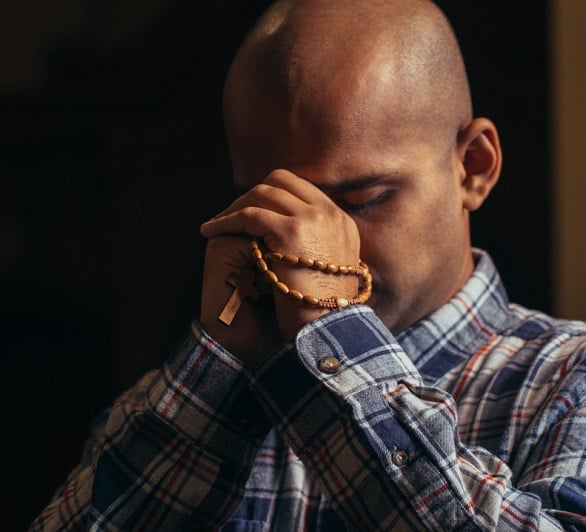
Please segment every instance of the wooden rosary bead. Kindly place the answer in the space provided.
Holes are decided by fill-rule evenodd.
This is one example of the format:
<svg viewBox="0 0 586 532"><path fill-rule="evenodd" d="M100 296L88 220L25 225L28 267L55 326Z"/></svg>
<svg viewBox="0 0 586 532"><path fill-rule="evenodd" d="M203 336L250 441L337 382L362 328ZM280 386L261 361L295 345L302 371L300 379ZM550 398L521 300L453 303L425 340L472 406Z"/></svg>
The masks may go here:
<svg viewBox="0 0 586 532"><path fill-rule="evenodd" d="M310 258L306 256L302 256L300 257L299 258L299 263L309 268L313 267L314 263L314 261Z"/></svg>
<svg viewBox="0 0 586 532"><path fill-rule="evenodd" d="M280 281L278 281L274 283L278 290L285 295L289 294L290 290L288 286L284 283Z"/></svg>
<svg viewBox="0 0 586 532"><path fill-rule="evenodd" d="M294 255L277 252L268 252L263 255L256 240L252 240L253 256L256 261L258 270L265 275L266 279L271 283L283 294L291 297L297 301L313 306L329 309L336 309L340 310L350 305L361 304L367 301L372 292L372 278L367 265L362 260L358 266L339 266L335 264L330 264L324 261L312 259L306 256L298 257ZM299 290L291 289L284 283L278 279L277 275L270 269L268 264L271 260L283 262L292 266L299 266L314 269L328 274L353 275L359 276L362 280L362 290L353 298L340 297L318 298L314 296L302 294Z"/></svg>
<svg viewBox="0 0 586 532"><path fill-rule="evenodd" d="M332 274L354 275L358 275L362 276L361 266L355 267L351 265L338 265L317 259L313 259L307 256L298 256L291 254L285 254L278 252L268 252L264 254L264 261L276 261L283 262L289 265L297 266L301 266ZM257 246L254 250L254 256L257 261L260 257L261 253Z"/></svg>
<svg viewBox="0 0 586 532"><path fill-rule="evenodd" d="M275 273L271 270L267 270L265 273L265 275L269 281L275 284L278 282L278 278Z"/></svg>
<svg viewBox="0 0 586 532"><path fill-rule="evenodd" d="M295 299L299 301L302 301L304 296L303 295L302 293L297 290L293 289L290 289L289 291L289 295L293 297Z"/></svg>
<svg viewBox="0 0 586 532"><path fill-rule="evenodd" d="M253 248L253 252L254 258L258 261L263 259L263 254L261 250L257 247L255 248Z"/></svg>
<svg viewBox="0 0 586 532"><path fill-rule="evenodd" d="M317 297L308 295L304 295L302 299L303 301L304 302L308 304L313 306L317 306L320 304L320 300Z"/></svg>
<svg viewBox="0 0 586 532"><path fill-rule="evenodd" d="M261 258L257 258L257 267L260 272L263 273L267 272L269 269L268 265L261 255Z"/></svg>

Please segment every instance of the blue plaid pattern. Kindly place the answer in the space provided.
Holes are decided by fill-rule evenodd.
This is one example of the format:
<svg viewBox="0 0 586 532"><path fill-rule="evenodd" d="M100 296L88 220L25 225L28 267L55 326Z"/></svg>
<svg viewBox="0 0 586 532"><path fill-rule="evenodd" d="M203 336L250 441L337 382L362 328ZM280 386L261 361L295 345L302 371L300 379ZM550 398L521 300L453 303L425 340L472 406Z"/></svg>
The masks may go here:
<svg viewBox="0 0 586 532"><path fill-rule="evenodd" d="M31 526L31 530L217 530L230 531L445 530L513 531L586 530L586 386L585 375L586 323L558 320L510 303L494 266L488 254L475 249L477 269L462 290L443 307L394 338L368 307L361 306L330 313L302 329L294 343L284 346L254 375L204 333L195 321L184 342L160 371L150 372L97 421L82 460L49 505ZM322 373L319 360L334 356L340 368L333 373Z"/></svg>

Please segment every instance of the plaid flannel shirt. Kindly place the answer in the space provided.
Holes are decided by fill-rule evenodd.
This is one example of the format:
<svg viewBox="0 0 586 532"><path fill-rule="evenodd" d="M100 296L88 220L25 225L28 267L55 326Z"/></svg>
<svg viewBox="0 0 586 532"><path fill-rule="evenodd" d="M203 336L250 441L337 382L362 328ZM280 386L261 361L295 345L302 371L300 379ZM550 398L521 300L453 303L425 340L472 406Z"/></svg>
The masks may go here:
<svg viewBox="0 0 586 532"><path fill-rule="evenodd" d="M359 306L331 313L310 324L254 374L205 334L195 321L187 339L160 371L153 371L122 396L97 424L82 461L53 500L32 525L31 530L221 530L225 531L372 530L586 530L586 450L585 383L586 323L557 320L510 303L489 255L475 249L477 269L462 290L443 307L394 338L368 307Z"/></svg>

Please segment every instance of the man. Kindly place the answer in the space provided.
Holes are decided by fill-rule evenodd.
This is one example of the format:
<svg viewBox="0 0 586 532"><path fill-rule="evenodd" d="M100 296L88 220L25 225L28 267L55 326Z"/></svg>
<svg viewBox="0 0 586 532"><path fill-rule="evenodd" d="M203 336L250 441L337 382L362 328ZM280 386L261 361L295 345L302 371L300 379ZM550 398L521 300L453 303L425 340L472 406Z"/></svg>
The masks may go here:
<svg viewBox="0 0 586 532"><path fill-rule="evenodd" d="M560 321L509 303L490 256L470 245L469 213L480 207L499 177L502 156L496 129L491 120L473 117L466 75L456 40L443 14L429 0L279 0L262 17L247 37L231 66L225 85L225 123L238 199L201 229L207 245L200 315L181 348L157 371L151 373L118 400L98 425L82 462L31 529L276 530L575 530L586 528L584 382L586 324Z"/></svg>

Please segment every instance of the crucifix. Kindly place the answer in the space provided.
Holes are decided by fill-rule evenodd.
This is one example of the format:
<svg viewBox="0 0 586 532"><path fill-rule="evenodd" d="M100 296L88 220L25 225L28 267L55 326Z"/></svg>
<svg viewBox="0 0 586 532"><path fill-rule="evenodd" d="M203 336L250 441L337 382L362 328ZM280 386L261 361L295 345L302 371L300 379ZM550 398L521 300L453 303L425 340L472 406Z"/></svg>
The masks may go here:
<svg viewBox="0 0 586 532"><path fill-rule="evenodd" d="M234 289L231 295L218 318L221 322L228 326L230 325L244 301L247 297L256 302L260 296L260 290L254 285L256 274L254 270L246 267L239 275L233 272L229 274L226 280Z"/></svg>

